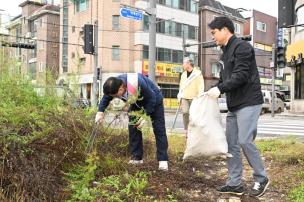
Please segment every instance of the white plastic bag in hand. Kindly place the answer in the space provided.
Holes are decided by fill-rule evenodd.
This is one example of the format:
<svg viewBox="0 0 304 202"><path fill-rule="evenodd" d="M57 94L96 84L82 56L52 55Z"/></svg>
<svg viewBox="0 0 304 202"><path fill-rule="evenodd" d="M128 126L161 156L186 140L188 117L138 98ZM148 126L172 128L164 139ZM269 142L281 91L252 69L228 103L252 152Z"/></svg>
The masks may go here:
<svg viewBox="0 0 304 202"><path fill-rule="evenodd" d="M190 122L188 128L188 135L185 153L183 157L185 159L191 156L195 157L198 156L208 156L222 154L227 154L228 148L226 137L221 122L221 117L217 99L205 94L205 95L194 99L191 104L190 109Z"/></svg>
<svg viewBox="0 0 304 202"><path fill-rule="evenodd" d="M113 110L118 111L122 111L126 105L126 104L122 99L118 98L113 98L113 100L111 102L111 106Z"/></svg>

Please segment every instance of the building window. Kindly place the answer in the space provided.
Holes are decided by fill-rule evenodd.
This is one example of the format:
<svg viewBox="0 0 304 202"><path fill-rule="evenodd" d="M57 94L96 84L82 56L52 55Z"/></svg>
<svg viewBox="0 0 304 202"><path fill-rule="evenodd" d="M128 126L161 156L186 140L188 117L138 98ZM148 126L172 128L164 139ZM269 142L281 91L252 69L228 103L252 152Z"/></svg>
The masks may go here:
<svg viewBox="0 0 304 202"><path fill-rule="evenodd" d="M88 9L88 0L79 0L75 1L75 8L76 12L80 12L84 11Z"/></svg>
<svg viewBox="0 0 304 202"><path fill-rule="evenodd" d="M257 22L257 26L256 24L257 30L264 32L266 32L266 24L262 22L258 21Z"/></svg>
<svg viewBox="0 0 304 202"><path fill-rule="evenodd" d="M197 11L197 5L198 3L192 0L190 0L190 12L192 12L196 13Z"/></svg>
<svg viewBox="0 0 304 202"><path fill-rule="evenodd" d="M119 19L119 15L113 15L112 18L112 29L114 30L118 30L120 27Z"/></svg>
<svg viewBox="0 0 304 202"><path fill-rule="evenodd" d="M157 48L157 60L160 61L164 61L164 48Z"/></svg>
<svg viewBox="0 0 304 202"><path fill-rule="evenodd" d="M162 48L156 48L156 55L157 61L162 62L173 63L182 64L183 62L183 51L170 49ZM149 57L149 46L143 46L143 59L148 59ZM188 51L189 57L194 58L195 65L197 65L197 54L195 53L189 53Z"/></svg>
<svg viewBox="0 0 304 202"><path fill-rule="evenodd" d="M112 60L120 60L120 48L119 50L120 46L112 46Z"/></svg>
<svg viewBox="0 0 304 202"><path fill-rule="evenodd" d="M182 63L183 59L183 51L176 50L172 50L172 62L175 63Z"/></svg>
<svg viewBox="0 0 304 202"><path fill-rule="evenodd" d="M187 10L185 9L186 7L185 3L186 4L185 0L179 0L179 9L183 10Z"/></svg>
<svg viewBox="0 0 304 202"><path fill-rule="evenodd" d="M31 63L29 65L29 78L32 80L36 80L36 67L37 63L35 62Z"/></svg>
<svg viewBox="0 0 304 202"><path fill-rule="evenodd" d="M75 26L72 26L72 33L76 32L75 31Z"/></svg>
<svg viewBox="0 0 304 202"><path fill-rule="evenodd" d="M175 8L179 8L179 0L172 0L172 7Z"/></svg>
<svg viewBox="0 0 304 202"><path fill-rule="evenodd" d="M236 34L241 34L241 31L240 24L236 23L234 23L235 31Z"/></svg>
<svg viewBox="0 0 304 202"><path fill-rule="evenodd" d="M156 32L159 33L163 33L164 35L165 31L165 21L161 19L157 19L157 21L159 21L156 25Z"/></svg>
<svg viewBox="0 0 304 202"><path fill-rule="evenodd" d="M197 36L196 31L196 27L192 26L188 26L188 39L194 39L194 41L197 37L195 36Z"/></svg>
<svg viewBox="0 0 304 202"><path fill-rule="evenodd" d="M212 77L219 78L220 78L220 67L218 63L212 63L211 66L212 73Z"/></svg>
<svg viewBox="0 0 304 202"><path fill-rule="evenodd" d="M143 46L143 59L148 59L149 57L149 46Z"/></svg>
<svg viewBox="0 0 304 202"><path fill-rule="evenodd" d="M143 31L148 31L149 29L149 17L146 15L144 15L143 20Z"/></svg>

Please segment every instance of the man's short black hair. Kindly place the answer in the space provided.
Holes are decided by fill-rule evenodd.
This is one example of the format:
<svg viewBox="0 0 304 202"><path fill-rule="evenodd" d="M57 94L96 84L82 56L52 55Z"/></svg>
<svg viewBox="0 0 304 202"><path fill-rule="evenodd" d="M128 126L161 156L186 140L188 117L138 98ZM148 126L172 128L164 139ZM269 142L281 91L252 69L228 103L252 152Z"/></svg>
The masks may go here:
<svg viewBox="0 0 304 202"><path fill-rule="evenodd" d="M208 25L209 28L212 29L218 29L220 30L225 27L229 30L231 34L234 34L234 29L235 31L234 24L230 18L223 16L219 16L221 17L215 17Z"/></svg>
<svg viewBox="0 0 304 202"><path fill-rule="evenodd" d="M113 95L117 94L120 87L123 83L124 82L120 79L116 77L109 77L105 82L103 86L103 93L106 95Z"/></svg>

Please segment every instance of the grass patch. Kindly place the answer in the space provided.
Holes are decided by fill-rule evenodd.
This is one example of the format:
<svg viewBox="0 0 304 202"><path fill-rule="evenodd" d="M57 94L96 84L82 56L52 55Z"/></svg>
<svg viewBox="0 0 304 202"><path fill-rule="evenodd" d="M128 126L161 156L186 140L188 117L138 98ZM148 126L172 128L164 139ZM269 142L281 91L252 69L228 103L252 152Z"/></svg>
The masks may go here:
<svg viewBox="0 0 304 202"><path fill-rule="evenodd" d="M278 187L283 183L289 183L289 187L291 187L290 191L288 191L288 197L291 201L296 202L300 202L304 201L304 183L298 183L304 180L304 171L303 173L304 167L304 144L296 141L294 137L287 137L289 138L281 139L265 140L257 141L257 145L260 150L264 155L269 157L275 161L278 167L280 166L284 171L284 175L280 177L278 174L279 179L274 179L274 183L273 186ZM298 172L294 173L288 173L286 169L290 168L293 167L297 167ZM290 174L294 175L293 179L294 178L299 180L296 181L291 179ZM285 176L285 180L280 178L284 178Z"/></svg>

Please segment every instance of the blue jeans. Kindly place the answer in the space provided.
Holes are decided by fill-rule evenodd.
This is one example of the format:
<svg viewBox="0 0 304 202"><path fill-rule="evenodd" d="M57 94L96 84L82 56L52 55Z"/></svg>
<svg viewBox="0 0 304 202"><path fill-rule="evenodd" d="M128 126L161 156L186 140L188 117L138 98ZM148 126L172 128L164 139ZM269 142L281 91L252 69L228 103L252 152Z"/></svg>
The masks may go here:
<svg viewBox="0 0 304 202"><path fill-rule="evenodd" d="M168 156L167 152L168 148L168 144L166 132L164 113L164 108L163 103L159 103L161 104L156 104L154 112L150 115L151 120L152 122L153 130L156 140L157 153L156 153L158 162L159 161L168 161ZM142 132L132 125L129 124L128 128L129 130L129 148L133 157L136 159L142 159L143 155L143 145ZM133 111L139 110L140 109L135 106L137 105L131 105L130 110ZM133 121L135 117L130 116L129 121Z"/></svg>
<svg viewBox="0 0 304 202"><path fill-rule="evenodd" d="M228 159L228 179L226 184L230 186L237 186L241 184L241 180L243 171L242 165L241 148L249 164L253 169L254 173L253 174L254 181L259 182L263 182L267 176L259 153L254 142L257 132L257 124L258 120L261 110L262 105L256 105L252 106L248 106L233 112L228 112L226 120L226 135L228 146L228 152L234 156Z"/></svg>

